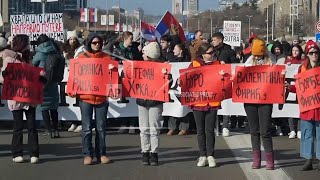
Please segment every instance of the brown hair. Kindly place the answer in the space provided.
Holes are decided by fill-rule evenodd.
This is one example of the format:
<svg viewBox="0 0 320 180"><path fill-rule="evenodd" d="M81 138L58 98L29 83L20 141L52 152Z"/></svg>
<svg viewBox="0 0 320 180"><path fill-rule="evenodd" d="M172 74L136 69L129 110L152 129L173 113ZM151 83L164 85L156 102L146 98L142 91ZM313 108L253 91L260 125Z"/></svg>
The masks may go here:
<svg viewBox="0 0 320 180"><path fill-rule="evenodd" d="M26 34L15 35L12 41L12 46L11 50L17 52L16 59L17 59L22 62L29 63L30 59L30 54L31 56L30 50L31 49L27 47L30 46L29 42L29 38Z"/></svg>
<svg viewBox="0 0 320 180"><path fill-rule="evenodd" d="M121 39L122 42L127 39L131 36L133 37L133 33L129 32L130 31L127 31L123 32Z"/></svg>

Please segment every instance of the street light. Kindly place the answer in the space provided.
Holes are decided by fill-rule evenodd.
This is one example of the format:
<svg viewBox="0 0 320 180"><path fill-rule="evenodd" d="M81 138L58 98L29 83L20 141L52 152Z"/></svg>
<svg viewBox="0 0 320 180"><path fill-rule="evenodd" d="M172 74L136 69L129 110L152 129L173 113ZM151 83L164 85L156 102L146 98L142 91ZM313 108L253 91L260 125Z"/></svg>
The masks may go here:
<svg viewBox="0 0 320 180"><path fill-rule="evenodd" d="M251 32L251 26L250 28L251 24L251 17L254 17L252 15L248 16L250 15L246 15L249 19L249 36L248 36L249 38L251 34L250 30Z"/></svg>

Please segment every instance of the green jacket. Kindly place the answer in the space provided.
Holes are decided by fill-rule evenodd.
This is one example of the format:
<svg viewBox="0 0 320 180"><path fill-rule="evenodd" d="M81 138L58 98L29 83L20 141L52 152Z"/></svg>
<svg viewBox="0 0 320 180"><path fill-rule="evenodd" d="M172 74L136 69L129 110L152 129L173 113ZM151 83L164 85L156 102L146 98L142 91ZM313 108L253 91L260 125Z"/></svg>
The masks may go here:
<svg viewBox="0 0 320 180"><path fill-rule="evenodd" d="M41 111L50 110L54 110L58 109L59 105L59 100L58 83L50 82L51 83L46 83L44 87L44 93L43 102L40 106ZM47 58L49 54L51 54L58 53L51 41L49 41L39 45L36 49L36 53L32 61L32 64L37 67L41 67L45 68Z"/></svg>

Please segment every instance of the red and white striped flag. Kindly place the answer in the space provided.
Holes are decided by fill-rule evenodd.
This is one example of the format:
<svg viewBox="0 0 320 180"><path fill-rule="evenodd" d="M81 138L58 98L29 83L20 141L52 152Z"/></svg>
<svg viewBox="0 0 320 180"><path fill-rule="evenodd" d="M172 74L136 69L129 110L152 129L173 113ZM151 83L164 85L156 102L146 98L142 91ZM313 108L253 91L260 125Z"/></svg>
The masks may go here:
<svg viewBox="0 0 320 180"><path fill-rule="evenodd" d="M80 22L88 22L88 9L86 8L80 8Z"/></svg>

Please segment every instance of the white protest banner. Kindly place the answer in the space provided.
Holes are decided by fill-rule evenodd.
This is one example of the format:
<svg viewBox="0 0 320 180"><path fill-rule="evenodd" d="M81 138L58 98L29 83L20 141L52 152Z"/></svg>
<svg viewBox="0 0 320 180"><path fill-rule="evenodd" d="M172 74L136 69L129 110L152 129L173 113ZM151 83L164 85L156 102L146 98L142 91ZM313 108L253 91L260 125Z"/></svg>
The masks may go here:
<svg viewBox="0 0 320 180"><path fill-rule="evenodd" d="M52 38L58 41L64 41L63 14L61 13L50 13L48 14L35 14L15 15L11 15L10 18L11 29L11 33L13 36L19 34L25 34L29 36L31 42L32 41L36 41L38 37L42 34L46 34L49 38Z"/></svg>
<svg viewBox="0 0 320 180"><path fill-rule="evenodd" d="M115 24L114 19L114 15L109 15L108 18L108 25L112 25L111 26Z"/></svg>
<svg viewBox="0 0 320 180"><path fill-rule="evenodd" d="M101 25L107 25L107 15L101 15Z"/></svg>
<svg viewBox="0 0 320 180"><path fill-rule="evenodd" d="M241 40L241 21L224 21L223 32L224 37L224 41L223 42L231 46L240 46Z"/></svg>
<svg viewBox="0 0 320 180"><path fill-rule="evenodd" d="M170 102L164 103L162 116L184 117L188 113L192 110L187 106L182 106L180 102L180 97L181 89L177 84L177 80L179 77L179 70L187 68L190 64L190 62L183 63L171 63L172 67L171 72L173 81L169 91L170 98ZM66 67L63 81L59 85L60 92L59 117L60 120L81 120L81 115L79 106L75 98L68 97L65 93L69 70ZM128 117L138 117L138 108L136 103L136 99L128 98L129 103L119 103L115 100L109 99L109 105L107 117L111 118ZM290 93L285 104L283 105L273 104L273 110L272 117L288 117L299 118L299 107L296 101L296 96L294 93ZM221 108L218 112L219 115L234 115L247 116L244 110L243 103L233 103L231 98L223 101L222 102ZM12 120L12 114L9 110L7 106L7 101L2 100L0 104L0 120ZM293 76L297 71L299 65L291 65L286 67L287 72L286 77L287 80L293 80ZM36 119L42 119L41 111L37 111ZM234 71L236 66L241 66L244 64L232 64L232 69L234 73ZM121 71L123 67L119 66L119 74Z"/></svg>

